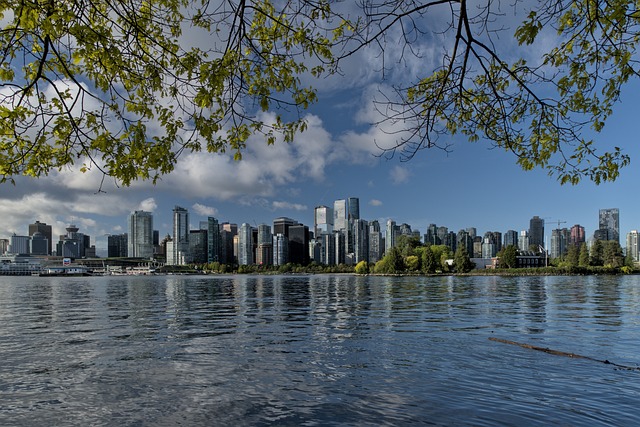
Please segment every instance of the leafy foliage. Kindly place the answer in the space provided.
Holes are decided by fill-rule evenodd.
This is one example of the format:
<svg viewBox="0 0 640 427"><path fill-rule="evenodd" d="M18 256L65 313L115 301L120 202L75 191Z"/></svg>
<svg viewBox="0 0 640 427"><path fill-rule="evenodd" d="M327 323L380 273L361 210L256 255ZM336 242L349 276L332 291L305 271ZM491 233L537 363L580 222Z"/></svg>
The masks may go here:
<svg viewBox="0 0 640 427"><path fill-rule="evenodd" d="M79 163L81 171L97 168L125 186L138 179L156 180L173 170L182 152L232 153L239 160L251 135L262 134L267 144L290 141L307 126L299 113L318 99L314 88L303 84L304 79L344 72L341 66L360 50L375 49L369 56L380 58L380 70L385 72L392 57L396 63L418 58L424 71L414 81L398 87L376 104L383 118L378 125L390 124L398 140L386 153L400 153L405 161L424 148L449 148L447 136L461 134L473 142L483 140L514 154L522 169L544 168L561 182L575 184L585 177L597 183L614 180L631 159L619 146L600 147L590 135L600 132L621 96L623 86L640 72L637 53L640 13L636 0L544 0L527 4L526 16L515 14L522 22L514 32L517 46L510 44L507 21L511 14L502 12L499 2L365 0L354 4L316 0L278 2L273 0L223 0L218 2L177 0L98 2L94 0L29 2L10 0L0 4L0 180L5 181L19 175L38 177ZM418 46L426 39L443 48L431 62Z"/></svg>

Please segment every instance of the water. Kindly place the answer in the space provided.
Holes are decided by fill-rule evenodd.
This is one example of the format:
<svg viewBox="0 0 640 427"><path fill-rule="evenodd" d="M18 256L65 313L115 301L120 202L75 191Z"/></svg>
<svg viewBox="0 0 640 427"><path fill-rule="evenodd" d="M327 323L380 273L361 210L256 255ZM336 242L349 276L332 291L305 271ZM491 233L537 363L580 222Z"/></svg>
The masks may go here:
<svg viewBox="0 0 640 427"><path fill-rule="evenodd" d="M597 361L564 357L489 340L494 337L610 361L632 367L640 366L640 277L495 277L393 278L319 275L315 276L177 276L68 278L0 277L0 425L131 425L135 426L216 425L517 425L640 425L640 371L620 369Z"/></svg>

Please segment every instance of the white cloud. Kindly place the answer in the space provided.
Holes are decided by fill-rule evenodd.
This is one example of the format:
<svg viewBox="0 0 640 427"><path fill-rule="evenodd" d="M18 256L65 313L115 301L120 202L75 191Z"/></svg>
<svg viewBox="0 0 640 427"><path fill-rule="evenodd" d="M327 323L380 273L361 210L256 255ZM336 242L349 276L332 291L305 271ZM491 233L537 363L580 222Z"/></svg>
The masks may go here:
<svg viewBox="0 0 640 427"><path fill-rule="evenodd" d="M410 175L410 171L405 168L401 166L396 166L391 169L390 173L390 177L393 183L397 185L405 183L409 181Z"/></svg>
<svg viewBox="0 0 640 427"><path fill-rule="evenodd" d="M308 209L309 208L305 205L280 201L273 201L271 206L275 209L282 209L289 210L304 211Z"/></svg>
<svg viewBox="0 0 640 427"><path fill-rule="evenodd" d="M139 208L137 210L147 211L148 212L152 212L156 210L157 208L157 204L154 198L152 197L153 198L148 198L140 202Z"/></svg>
<svg viewBox="0 0 640 427"><path fill-rule="evenodd" d="M206 216L208 217L217 215L218 211L216 208L204 205L199 203L195 203L192 207L196 213L202 216Z"/></svg>
<svg viewBox="0 0 640 427"><path fill-rule="evenodd" d="M379 200L375 199L373 199L369 201L369 205L374 206L382 206L383 204L383 202Z"/></svg>

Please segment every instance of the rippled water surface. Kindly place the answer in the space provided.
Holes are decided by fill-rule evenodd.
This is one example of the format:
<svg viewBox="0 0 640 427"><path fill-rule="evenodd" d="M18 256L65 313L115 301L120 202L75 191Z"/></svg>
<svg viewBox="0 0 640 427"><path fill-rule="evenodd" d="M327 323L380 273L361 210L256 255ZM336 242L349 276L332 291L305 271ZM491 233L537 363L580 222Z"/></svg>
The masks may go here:
<svg viewBox="0 0 640 427"><path fill-rule="evenodd" d="M0 425L322 425L640 425L640 369L625 369L597 361L606 360L632 368L640 366L640 277L543 277L401 278L329 276L243 276L197 277L183 276L66 278L0 277ZM492 337L593 358L571 358L492 340Z"/></svg>

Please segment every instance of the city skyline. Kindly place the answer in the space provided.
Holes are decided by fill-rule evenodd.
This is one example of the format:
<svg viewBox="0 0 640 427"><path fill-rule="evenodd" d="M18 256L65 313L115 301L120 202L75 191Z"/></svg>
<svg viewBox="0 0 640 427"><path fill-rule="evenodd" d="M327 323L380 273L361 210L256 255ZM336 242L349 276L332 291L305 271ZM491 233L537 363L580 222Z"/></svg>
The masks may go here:
<svg viewBox="0 0 640 427"><path fill-rule="evenodd" d="M547 226L544 218L535 215L530 218L528 228L520 230L482 230L472 226L457 230L449 227L445 224L429 224L428 228L422 229L410 223L388 219L384 228L377 225L383 236L387 235L386 246L387 251L393 242L388 239L390 235L388 231L390 226L399 229L407 225L413 233L418 233L422 242L426 243L429 233L438 233L440 239L444 240L440 232L455 234L470 232L480 237L490 234L497 233L500 245L512 240L522 250L532 245L538 246L535 235L550 236L550 240L545 240L543 245L554 257L566 250L566 245L577 239L589 242L597 237L606 240L611 236L615 237L624 249L629 235L636 230L619 230L620 209L616 208L603 208L598 211L599 228L591 232L580 224L569 225L566 221L553 221ZM189 219L189 209L176 205L172 208L173 216L173 230L164 234L153 228L153 212L133 211L127 218L127 228L129 236L138 235L138 239L129 239L128 243L129 253L132 253L134 240L145 241L144 249L133 249L133 256L151 253L151 242L155 237L156 245L160 237L169 236L174 240L167 249L167 259L172 263L179 263L183 256L178 253L188 253L188 235L198 230L211 230L211 221L221 229L231 226L236 228L231 232L245 233L245 243L253 230L257 233L261 226L273 227L273 235L280 233L288 234L290 226L303 226L312 233L318 224L304 222L294 218L282 217L275 218L269 223L252 224L236 222L231 219L208 217L206 221L199 221L197 228ZM360 202L359 197L350 196L343 199L334 200L333 209L323 205L314 207L314 222L320 217L331 223L322 225L323 230L344 230L343 222L348 215L348 221L357 220L360 216L359 206ZM33 223L28 225L29 233L51 230L51 226L37 220ZM246 247L241 259L243 263L253 263L255 259L247 258ZM73 224L66 227L67 235L71 229L75 234L79 229ZM560 234L555 231L562 231L564 236L562 246L558 244ZM348 241L349 252L356 252L352 241ZM378 220L363 218L366 222L379 224ZM602 230L607 226L618 227L612 231ZM108 255L96 250L98 257ZM518 236L526 232L526 239L523 244L523 236ZM80 232L86 238L93 237ZM320 209L323 215L316 215ZM582 237L576 238L578 231ZM58 241L54 237L53 244ZM339 224L336 229L333 224ZM12 236L0 237L6 239ZM253 238L258 239L258 234Z"/></svg>
<svg viewBox="0 0 640 427"><path fill-rule="evenodd" d="M344 120L314 121L315 127L292 143L267 147L258 142L250 146L242 161L235 162L224 156L192 156L172 174L165 177L155 186L147 182L138 182L129 187L119 187L106 180L101 188L102 176L94 170L86 174L64 170L41 179L17 178L16 185L0 184L0 237L26 233L27 223L37 220L52 225L54 237L63 233L68 224L75 224L95 238L98 252L106 251L106 235L123 233L126 229L126 217L135 210L153 211L155 228L164 236L172 230L171 210L175 204L190 209L193 228L208 216L253 224L270 221L279 216L297 218L313 227L314 206L332 204L334 200L358 193L362 218L377 219L382 225L390 218L411 224L422 231L431 223L446 224L450 229L457 230L472 226L482 230L519 230L527 228L531 215L538 215L550 224L556 221L584 225L590 239L598 225L598 210L607 207L619 207L621 235L640 227L640 201L632 197L640 177L640 170L632 165L624 169L616 182L598 185L585 181L576 186L561 185L542 170L524 171L514 164L513 155L482 146L452 140L453 152L429 151L408 162L379 158L353 133L354 145L363 150L348 154L339 139L350 132ZM614 114L600 139L619 143L636 140L631 130L632 111L621 107ZM640 154L640 148L628 144L633 153Z"/></svg>

